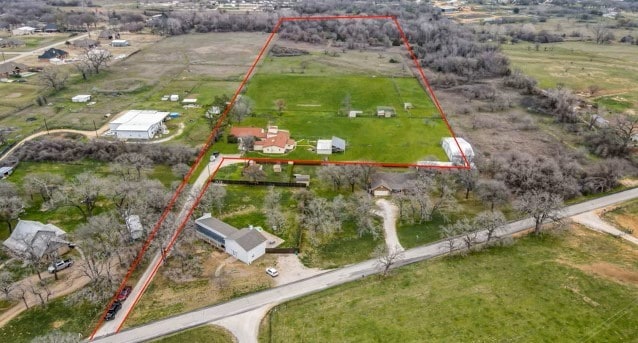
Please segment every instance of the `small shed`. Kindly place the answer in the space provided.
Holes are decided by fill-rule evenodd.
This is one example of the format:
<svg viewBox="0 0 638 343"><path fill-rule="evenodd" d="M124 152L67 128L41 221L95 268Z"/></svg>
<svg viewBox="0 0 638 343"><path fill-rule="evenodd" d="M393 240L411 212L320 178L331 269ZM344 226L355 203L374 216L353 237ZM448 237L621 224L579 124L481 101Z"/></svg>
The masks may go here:
<svg viewBox="0 0 638 343"><path fill-rule="evenodd" d="M111 46L116 47L125 47L130 45L130 43L126 40L116 39L111 41Z"/></svg>
<svg viewBox="0 0 638 343"><path fill-rule="evenodd" d="M441 140L442 149L443 148L450 161L458 165L462 165L466 163L463 159L463 154L469 160L474 159L474 152L470 143L462 138L458 137L457 138L451 137L446 137Z"/></svg>
<svg viewBox="0 0 638 343"><path fill-rule="evenodd" d="M0 176L2 179L6 178L10 175L12 174L14 167L8 166L3 166L5 167L0 167Z"/></svg>
<svg viewBox="0 0 638 343"><path fill-rule="evenodd" d="M87 102L91 100L91 95L77 95L73 97L72 98L72 102L77 103L83 103Z"/></svg>
<svg viewBox="0 0 638 343"><path fill-rule="evenodd" d="M277 173L281 173L282 169L282 168L281 164L278 163L273 165L273 172Z"/></svg>
<svg viewBox="0 0 638 343"><path fill-rule="evenodd" d="M363 111L356 110L352 110L350 111L349 112L348 117L351 118L355 118L359 115L363 114Z"/></svg>
<svg viewBox="0 0 638 343"><path fill-rule="evenodd" d="M186 98L182 100L182 103L185 104L195 104L197 103L197 99L195 98Z"/></svg>
<svg viewBox="0 0 638 343"><path fill-rule="evenodd" d="M333 136L331 140L331 144L332 152L334 153L345 152L346 146L346 142L345 140L335 136Z"/></svg>
<svg viewBox="0 0 638 343"><path fill-rule="evenodd" d="M328 155L332 154L332 140L318 140L317 142L316 153L320 155Z"/></svg>
<svg viewBox="0 0 638 343"><path fill-rule="evenodd" d="M377 116L379 117L383 117L388 118L392 117L396 115L396 112L394 108L393 107L383 106L378 106L377 109Z"/></svg>
<svg viewBox="0 0 638 343"><path fill-rule="evenodd" d="M408 102L405 102L404 105L404 110L406 110L406 111L414 108L412 103Z"/></svg>
<svg viewBox="0 0 638 343"><path fill-rule="evenodd" d="M179 95L173 94L171 96L170 94L169 100L174 102L179 101Z"/></svg>
<svg viewBox="0 0 638 343"><path fill-rule="evenodd" d="M132 215L127 217L126 222L127 227L130 233L132 241L133 240L137 240L143 237L144 233L144 230L140 220L140 217L137 215Z"/></svg>

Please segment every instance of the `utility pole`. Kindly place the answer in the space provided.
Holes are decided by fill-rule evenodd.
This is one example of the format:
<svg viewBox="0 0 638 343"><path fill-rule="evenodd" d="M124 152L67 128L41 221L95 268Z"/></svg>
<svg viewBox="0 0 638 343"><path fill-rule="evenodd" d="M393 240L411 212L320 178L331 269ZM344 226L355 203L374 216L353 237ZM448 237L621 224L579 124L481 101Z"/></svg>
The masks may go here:
<svg viewBox="0 0 638 343"><path fill-rule="evenodd" d="M96 136L96 138L99 138L97 129L96 125L95 120L93 120L94 128Z"/></svg>
<svg viewBox="0 0 638 343"><path fill-rule="evenodd" d="M43 118L44 120L45 127L47 131L47 134L50 134L48 126L46 120L46 118Z"/></svg>

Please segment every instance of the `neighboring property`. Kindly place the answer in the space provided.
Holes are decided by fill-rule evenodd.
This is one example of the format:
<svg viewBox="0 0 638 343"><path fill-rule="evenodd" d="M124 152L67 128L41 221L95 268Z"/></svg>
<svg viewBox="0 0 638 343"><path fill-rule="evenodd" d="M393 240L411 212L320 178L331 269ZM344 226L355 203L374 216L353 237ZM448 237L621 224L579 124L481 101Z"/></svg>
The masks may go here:
<svg viewBox="0 0 638 343"><path fill-rule="evenodd" d="M28 26L24 26L22 27L17 28L13 30L12 29L12 34L15 35L27 35L34 34L36 30L35 28Z"/></svg>
<svg viewBox="0 0 638 343"><path fill-rule="evenodd" d="M412 188L417 177L417 173L399 173L379 172L372 175L369 191L373 196L388 196L394 193L400 193Z"/></svg>
<svg viewBox="0 0 638 343"><path fill-rule="evenodd" d="M58 32L60 31L58 27L55 23L48 23L43 27L42 31L47 33L51 33Z"/></svg>
<svg viewBox="0 0 638 343"><path fill-rule="evenodd" d="M109 29L108 29L100 32L98 39L109 39L107 40L119 39L120 37L119 33L113 30Z"/></svg>
<svg viewBox="0 0 638 343"><path fill-rule="evenodd" d="M130 110L108 124L111 131L120 139L152 139L159 131L164 129L163 122L169 114L169 112L162 112L151 110Z"/></svg>
<svg viewBox="0 0 638 343"><path fill-rule="evenodd" d="M91 100L91 95L77 95L73 97L72 98L72 102L78 103L82 103L87 102Z"/></svg>
<svg viewBox="0 0 638 343"><path fill-rule="evenodd" d="M99 42L95 40L86 38L88 39L81 39L73 41L72 44L75 48L90 49L97 47L99 44Z"/></svg>
<svg viewBox="0 0 638 343"><path fill-rule="evenodd" d="M254 137L255 139L253 150L256 151L260 151L267 154L281 154L289 152L295 149L296 145L295 141L291 139L289 131L280 129L276 126L268 126L268 128L264 129L252 127L232 127L230 133L233 136L237 137L241 144L243 139L250 137Z"/></svg>
<svg viewBox="0 0 638 343"><path fill-rule="evenodd" d="M52 59L58 59L63 60L67 58L68 56L68 52L59 49L53 48L51 48L47 50L41 55L37 58L41 61L48 61Z"/></svg>
<svg viewBox="0 0 638 343"><path fill-rule="evenodd" d="M392 117L396 115L396 112L394 108L392 107L382 106L378 106L377 109L377 116L379 117L383 117L388 118Z"/></svg>
<svg viewBox="0 0 638 343"><path fill-rule="evenodd" d="M28 258L35 257L39 259L48 254L55 253L60 255L69 250L69 243L66 239L66 232L59 228L51 224L43 224L37 221L19 220L10 237L3 242L3 246L14 256L20 258Z"/></svg>
<svg viewBox="0 0 638 343"><path fill-rule="evenodd" d="M0 65L0 77L4 78L11 77L16 77L20 75L24 72L28 70L27 66L23 64L14 62L9 62L1 64Z"/></svg>
<svg viewBox="0 0 638 343"><path fill-rule="evenodd" d="M471 145L467 141L462 138L457 137L456 140L452 137L446 137L441 140L441 144L450 161L457 165L461 165L465 164L463 157L459 148L462 149L464 155L470 162L474 157L474 152Z"/></svg>
<svg viewBox="0 0 638 343"><path fill-rule="evenodd" d="M267 239L260 233L260 229L252 226L240 230L213 217L208 213L195 220L196 226L196 232L199 237L245 263L250 264L257 259L265 254Z"/></svg>
<svg viewBox="0 0 638 343"><path fill-rule="evenodd" d="M117 39L111 41L111 46L116 47L125 47L130 45L130 44L127 40L123 40Z"/></svg>
<svg viewBox="0 0 638 343"><path fill-rule="evenodd" d="M140 220L140 217L137 215L131 215L126 218L126 225L129 231L132 240L137 240L142 238L144 234L144 230Z"/></svg>
<svg viewBox="0 0 638 343"><path fill-rule="evenodd" d="M322 155L329 155L335 153L345 152L346 146L346 142L345 140L335 136L330 139L322 140L318 140L316 150L317 154Z"/></svg>
<svg viewBox="0 0 638 343"><path fill-rule="evenodd" d="M2 166L4 167L0 167L0 178L4 179L11 175L14 169L14 167L8 166Z"/></svg>

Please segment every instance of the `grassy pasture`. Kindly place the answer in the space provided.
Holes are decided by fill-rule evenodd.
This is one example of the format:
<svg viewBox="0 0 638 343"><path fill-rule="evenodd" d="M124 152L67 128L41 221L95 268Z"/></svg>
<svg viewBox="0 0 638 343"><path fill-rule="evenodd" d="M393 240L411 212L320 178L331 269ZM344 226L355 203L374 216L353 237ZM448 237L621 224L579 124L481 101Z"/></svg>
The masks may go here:
<svg viewBox="0 0 638 343"><path fill-rule="evenodd" d="M316 143L316 139L328 139L334 135L344 139L349 143L345 154L330 155L330 160L368 160L384 162L397 162L412 163L427 157L445 161L446 157L440 146L440 137L449 136L447 128L439 116L432 103L415 78L399 78L352 76L306 76L287 74L269 74L257 73L248 85L246 96L254 102L254 110L257 114L236 125L264 127L269 123L290 131L292 137L298 141L298 148L284 157L292 159L315 160L321 158L310 150ZM347 94L351 97L351 109L365 112L360 117L350 118L338 113ZM376 106L391 106L396 110L397 116L393 118L376 118ZM275 99L285 99L286 107L282 114L277 114L274 105ZM403 102L410 102L416 107L408 112L403 109ZM253 156L262 156L253 152Z"/></svg>
<svg viewBox="0 0 638 343"><path fill-rule="evenodd" d="M617 44L601 46L591 42L563 42L541 45L540 51L535 51L532 43L521 43L513 45L501 45L502 49L511 59L514 67L535 78L539 81L539 85L544 88L552 88L561 84L577 92L581 92L589 96L589 86L596 86L601 89L594 95L594 100L609 109L619 111L636 108L638 104L638 54L635 46Z"/></svg>
<svg viewBox="0 0 638 343"><path fill-rule="evenodd" d="M229 331L219 326L213 325L205 325L184 331L152 341L155 343L181 343L185 342L194 343L230 343L235 342L234 337Z"/></svg>
<svg viewBox="0 0 638 343"><path fill-rule="evenodd" d="M337 341L342 342L422 342L425 337L428 342L510 341L542 342L633 341L638 337L637 321L638 269L636 248L613 238L577 228L573 228L563 234L521 238L511 246L494 248L462 258L446 258L415 264L396 271L387 279L370 277L280 305L271 311L263 321L260 336L260 342L302 341L307 342Z"/></svg>

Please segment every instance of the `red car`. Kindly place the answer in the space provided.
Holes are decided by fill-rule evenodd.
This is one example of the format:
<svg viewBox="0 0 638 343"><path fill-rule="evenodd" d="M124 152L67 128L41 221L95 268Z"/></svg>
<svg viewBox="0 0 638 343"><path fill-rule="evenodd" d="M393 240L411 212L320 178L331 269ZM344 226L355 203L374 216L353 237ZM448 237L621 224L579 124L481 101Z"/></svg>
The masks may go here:
<svg viewBox="0 0 638 343"><path fill-rule="evenodd" d="M117 301L122 302L126 300L130 294L132 290L132 287L127 285L128 286L125 286L119 294L117 298Z"/></svg>

